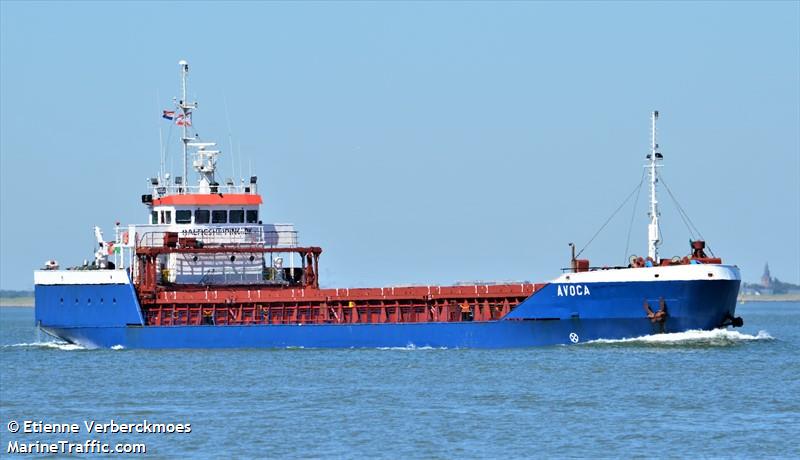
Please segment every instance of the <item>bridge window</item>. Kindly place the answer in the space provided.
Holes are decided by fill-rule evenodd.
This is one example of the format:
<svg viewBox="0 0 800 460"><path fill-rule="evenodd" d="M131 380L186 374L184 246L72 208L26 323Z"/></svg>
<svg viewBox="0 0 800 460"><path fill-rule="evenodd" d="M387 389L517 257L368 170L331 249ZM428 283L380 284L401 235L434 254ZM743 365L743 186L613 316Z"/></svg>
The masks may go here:
<svg viewBox="0 0 800 460"><path fill-rule="evenodd" d="M229 222L232 223L243 223L244 221L244 210L231 210L229 213Z"/></svg>
<svg viewBox="0 0 800 460"><path fill-rule="evenodd" d="M200 224L205 224L209 223L210 219L210 211L208 210L196 210L195 213L195 223Z"/></svg>
<svg viewBox="0 0 800 460"><path fill-rule="evenodd" d="M247 210L246 213L246 220L248 224L253 224L258 222L258 211L256 210Z"/></svg>
<svg viewBox="0 0 800 460"><path fill-rule="evenodd" d="M189 210L176 210L175 220L177 224L187 224L191 223L191 211Z"/></svg>
<svg viewBox="0 0 800 460"><path fill-rule="evenodd" d="M168 210L169 211L161 211L161 223L164 224L171 224L172 218L172 212Z"/></svg>
<svg viewBox="0 0 800 460"><path fill-rule="evenodd" d="M216 210L212 211L212 223L227 223L227 211L223 210Z"/></svg>
<svg viewBox="0 0 800 460"><path fill-rule="evenodd" d="M156 211L152 211L151 216L151 224L158 224L158 212Z"/></svg>

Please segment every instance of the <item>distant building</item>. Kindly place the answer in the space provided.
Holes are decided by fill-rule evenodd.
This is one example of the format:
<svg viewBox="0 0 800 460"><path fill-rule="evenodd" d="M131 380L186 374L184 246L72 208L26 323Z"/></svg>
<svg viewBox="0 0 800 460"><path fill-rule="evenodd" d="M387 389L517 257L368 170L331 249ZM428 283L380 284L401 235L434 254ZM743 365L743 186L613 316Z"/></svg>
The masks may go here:
<svg viewBox="0 0 800 460"><path fill-rule="evenodd" d="M750 295L793 294L800 294L800 286L789 283L783 282L778 279L771 276L768 263L765 263L764 271L759 283L743 283L742 288L742 293Z"/></svg>
<svg viewBox="0 0 800 460"><path fill-rule="evenodd" d="M766 288L770 288L772 285L772 279L771 277L768 263L765 263L764 271L762 276L761 279L761 286L762 286Z"/></svg>

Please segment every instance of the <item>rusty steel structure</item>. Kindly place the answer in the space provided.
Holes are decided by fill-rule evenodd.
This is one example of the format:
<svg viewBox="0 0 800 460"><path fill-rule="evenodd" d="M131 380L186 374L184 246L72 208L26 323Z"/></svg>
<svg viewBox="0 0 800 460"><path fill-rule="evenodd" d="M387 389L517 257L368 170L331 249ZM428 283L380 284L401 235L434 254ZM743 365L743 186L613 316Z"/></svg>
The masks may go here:
<svg viewBox="0 0 800 460"><path fill-rule="evenodd" d="M224 244L204 245L194 238L179 238L176 233L166 232L160 245L137 245L135 251L137 274L135 285L146 326L203 325L329 324L488 321L500 319L545 284L526 283L452 286L418 286L377 288L321 289L319 285L319 258L323 250L318 247L281 248L244 244ZM283 285L265 282L257 284L235 285L174 284L159 280L158 257L170 254L220 254L235 257L240 254L261 254L266 253L296 253L304 263L297 269L302 275L295 285Z"/></svg>

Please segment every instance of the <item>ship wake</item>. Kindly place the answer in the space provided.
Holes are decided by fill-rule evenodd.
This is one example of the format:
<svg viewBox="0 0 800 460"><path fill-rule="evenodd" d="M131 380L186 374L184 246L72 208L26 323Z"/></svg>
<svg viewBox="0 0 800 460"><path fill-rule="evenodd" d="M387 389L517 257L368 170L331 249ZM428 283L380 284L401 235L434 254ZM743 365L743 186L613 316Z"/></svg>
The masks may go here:
<svg viewBox="0 0 800 460"><path fill-rule="evenodd" d="M685 332L656 334L632 338L614 339L600 339L587 342L584 344L623 345L668 346L728 346L757 341L770 341L775 339L767 331L761 330L755 335L748 334L733 330L723 329L715 329L713 330L690 330Z"/></svg>
<svg viewBox="0 0 800 460"><path fill-rule="evenodd" d="M59 341L37 341L37 342L13 344L9 345L4 345L3 348L18 348L16 347L25 348L48 349L54 349L64 351L68 351L87 350L87 348L77 344Z"/></svg>
<svg viewBox="0 0 800 460"><path fill-rule="evenodd" d="M81 351L92 350L92 348L88 348L81 345L62 341L34 341L36 342L11 344L2 346L2 348L21 348L40 349L44 350L48 349L64 351ZM112 350L122 350L126 348L121 345L116 345L109 348Z"/></svg>
<svg viewBox="0 0 800 460"><path fill-rule="evenodd" d="M399 346L393 347L378 347L375 349L380 350L403 351L416 351L439 350L446 350L448 347L441 347L421 346L417 346L411 343L403 347Z"/></svg>

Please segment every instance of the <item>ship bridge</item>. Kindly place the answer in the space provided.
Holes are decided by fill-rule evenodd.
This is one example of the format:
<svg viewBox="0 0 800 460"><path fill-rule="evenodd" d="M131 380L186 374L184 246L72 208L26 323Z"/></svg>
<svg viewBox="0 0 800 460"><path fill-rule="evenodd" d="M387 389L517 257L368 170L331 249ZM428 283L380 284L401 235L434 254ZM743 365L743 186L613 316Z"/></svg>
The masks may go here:
<svg viewBox="0 0 800 460"><path fill-rule="evenodd" d="M220 192L213 194L209 193L203 194L199 193L173 194L163 196L147 194L142 196L142 200L150 209L149 223L166 225L173 224L259 224L259 206L262 202L261 196L256 193L228 193Z"/></svg>

